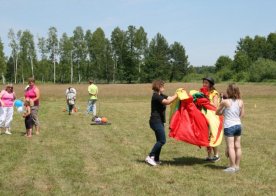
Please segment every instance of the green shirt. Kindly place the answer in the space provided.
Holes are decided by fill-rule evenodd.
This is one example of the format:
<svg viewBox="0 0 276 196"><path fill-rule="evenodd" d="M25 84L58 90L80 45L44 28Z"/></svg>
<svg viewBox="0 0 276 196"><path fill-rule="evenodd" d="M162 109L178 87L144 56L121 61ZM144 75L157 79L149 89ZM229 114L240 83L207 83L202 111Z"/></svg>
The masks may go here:
<svg viewBox="0 0 276 196"><path fill-rule="evenodd" d="M92 84L88 86L88 92L90 96L90 99L97 99L98 89L98 87L94 84Z"/></svg>

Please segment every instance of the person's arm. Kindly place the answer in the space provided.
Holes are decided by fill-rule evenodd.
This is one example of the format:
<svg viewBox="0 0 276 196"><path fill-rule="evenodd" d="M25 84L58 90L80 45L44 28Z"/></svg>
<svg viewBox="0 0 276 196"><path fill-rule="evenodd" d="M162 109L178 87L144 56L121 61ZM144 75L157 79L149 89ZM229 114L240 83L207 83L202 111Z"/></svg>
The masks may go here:
<svg viewBox="0 0 276 196"><path fill-rule="evenodd" d="M1 91L0 94L0 100L1 106L4 106L5 105L3 101L2 100L3 94L4 96L4 91Z"/></svg>
<svg viewBox="0 0 276 196"><path fill-rule="evenodd" d="M172 95L174 96L168 97L167 98L162 100L162 104L165 105L169 105L170 104L178 97L177 94Z"/></svg>
<svg viewBox="0 0 276 196"><path fill-rule="evenodd" d="M223 113L224 108L225 110L226 104L226 100L223 100L218 107L216 111L216 115L222 115Z"/></svg>
<svg viewBox="0 0 276 196"><path fill-rule="evenodd" d="M40 98L40 92L38 88L36 87L34 90L36 94L36 98L32 100L34 102Z"/></svg>
<svg viewBox="0 0 276 196"><path fill-rule="evenodd" d="M245 113L244 108L244 104L242 100L240 100L240 116L241 118L244 117Z"/></svg>

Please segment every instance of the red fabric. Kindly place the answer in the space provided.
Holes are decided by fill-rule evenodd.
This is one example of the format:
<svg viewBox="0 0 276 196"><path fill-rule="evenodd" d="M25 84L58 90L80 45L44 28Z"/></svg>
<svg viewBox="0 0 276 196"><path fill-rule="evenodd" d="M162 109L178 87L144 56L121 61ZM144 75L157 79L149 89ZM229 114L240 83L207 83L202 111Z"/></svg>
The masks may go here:
<svg viewBox="0 0 276 196"><path fill-rule="evenodd" d="M199 146L209 146L209 141L208 139L209 137L208 122L204 115L201 112L196 106L193 102L193 98L192 95L189 99L183 100L181 102L179 109L176 111L172 117L170 124L170 130L169 137Z"/></svg>

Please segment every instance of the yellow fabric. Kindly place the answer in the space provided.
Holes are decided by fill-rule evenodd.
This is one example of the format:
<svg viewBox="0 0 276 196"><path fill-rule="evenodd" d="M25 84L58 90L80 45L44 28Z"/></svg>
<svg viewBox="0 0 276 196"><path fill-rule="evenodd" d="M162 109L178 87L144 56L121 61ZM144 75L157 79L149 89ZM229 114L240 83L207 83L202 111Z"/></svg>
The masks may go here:
<svg viewBox="0 0 276 196"><path fill-rule="evenodd" d="M189 96L186 91L182 88L180 88L176 90L177 95L178 95L177 99L176 99L170 104L170 108L169 121L170 122L172 116L177 109L177 108L179 105L179 101L182 100L189 98Z"/></svg>
<svg viewBox="0 0 276 196"><path fill-rule="evenodd" d="M209 101L210 99L211 103L214 103L214 97L217 96L218 96L219 99L219 95L218 91L214 90L212 90L209 94Z"/></svg>
<svg viewBox="0 0 276 196"><path fill-rule="evenodd" d="M189 96L186 91L182 88L180 88L176 90L177 96L178 94L178 99L181 100L188 99L189 97Z"/></svg>
<svg viewBox="0 0 276 196"><path fill-rule="evenodd" d="M223 133L221 132L217 141L216 140L218 133L220 123L220 119L218 115L215 114L216 111L208 110L207 108L207 113L203 108L201 111L205 116L207 119L209 123L210 138L210 146L213 147L219 146L221 144L223 136Z"/></svg>
<svg viewBox="0 0 276 196"><path fill-rule="evenodd" d="M90 99L97 99L98 89L98 87L94 84L92 84L88 86L88 92L90 96Z"/></svg>

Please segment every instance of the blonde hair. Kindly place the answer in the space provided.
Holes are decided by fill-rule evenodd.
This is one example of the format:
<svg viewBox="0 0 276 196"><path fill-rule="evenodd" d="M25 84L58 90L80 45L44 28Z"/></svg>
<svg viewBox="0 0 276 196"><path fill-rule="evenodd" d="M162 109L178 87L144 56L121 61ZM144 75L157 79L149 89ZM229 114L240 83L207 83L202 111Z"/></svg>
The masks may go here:
<svg viewBox="0 0 276 196"><path fill-rule="evenodd" d="M27 99L24 101L24 105L29 106L30 106L30 101L31 100Z"/></svg>

